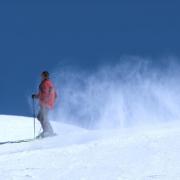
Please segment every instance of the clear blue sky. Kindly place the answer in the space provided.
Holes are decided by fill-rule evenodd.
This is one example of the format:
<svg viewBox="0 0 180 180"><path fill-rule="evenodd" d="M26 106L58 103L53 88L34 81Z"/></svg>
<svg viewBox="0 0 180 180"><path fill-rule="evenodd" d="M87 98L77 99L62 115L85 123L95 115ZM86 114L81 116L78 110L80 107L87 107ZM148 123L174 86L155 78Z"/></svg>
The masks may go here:
<svg viewBox="0 0 180 180"><path fill-rule="evenodd" d="M119 1L119 3L82 3L83 1L76 1L79 3L51 3L54 1L49 1L49 3L38 3L39 1L33 1L37 3L28 3L25 1L17 1L25 3L17 3L0 3L0 91L0 114L31 115L27 99L32 93L36 85L39 73L45 69L52 71L56 67L58 63L65 59L69 59L67 63L84 68L93 68L102 63L112 63L108 59L117 59L122 55L134 55L155 57L165 55L174 55L179 56L180 51L180 10L179 12L180 3L171 1L168 2L164 1L143 1Z"/></svg>

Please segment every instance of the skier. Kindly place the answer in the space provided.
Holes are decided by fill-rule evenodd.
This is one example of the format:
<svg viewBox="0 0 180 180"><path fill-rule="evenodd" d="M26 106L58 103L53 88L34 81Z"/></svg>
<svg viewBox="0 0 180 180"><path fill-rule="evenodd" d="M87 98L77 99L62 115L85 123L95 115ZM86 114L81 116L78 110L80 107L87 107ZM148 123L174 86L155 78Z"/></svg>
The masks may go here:
<svg viewBox="0 0 180 180"><path fill-rule="evenodd" d="M49 78L49 74L48 71L43 71L41 75L41 82L39 86L39 91L37 94L33 94L32 97L33 98L39 99L39 105L40 107L39 112L37 116L37 118L40 122L41 126L43 130L37 137L38 138L42 138L55 135L52 127L48 119L48 114L49 110L53 109L55 101L57 97L57 94L55 90L54 86L52 82Z"/></svg>

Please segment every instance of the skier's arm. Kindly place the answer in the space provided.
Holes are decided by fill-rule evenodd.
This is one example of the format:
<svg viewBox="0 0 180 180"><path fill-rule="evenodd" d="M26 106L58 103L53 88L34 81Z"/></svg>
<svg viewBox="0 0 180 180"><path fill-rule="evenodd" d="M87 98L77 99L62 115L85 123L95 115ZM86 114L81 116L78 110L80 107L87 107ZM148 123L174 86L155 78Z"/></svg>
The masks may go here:
<svg viewBox="0 0 180 180"><path fill-rule="evenodd" d="M48 85L48 87L49 91L48 89L49 98L53 93L55 97L56 100L57 98L57 93L55 89L53 84L51 83L53 82L49 82Z"/></svg>

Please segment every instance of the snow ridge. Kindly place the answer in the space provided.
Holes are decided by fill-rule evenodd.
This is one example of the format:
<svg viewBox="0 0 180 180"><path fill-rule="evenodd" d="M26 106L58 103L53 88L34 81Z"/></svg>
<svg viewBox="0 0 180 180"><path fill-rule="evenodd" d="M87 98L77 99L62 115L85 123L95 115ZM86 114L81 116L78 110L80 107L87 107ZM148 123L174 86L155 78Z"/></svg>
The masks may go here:
<svg viewBox="0 0 180 180"><path fill-rule="evenodd" d="M159 180L180 180L180 140L180 123L176 122L163 124L153 127L130 128L124 129L98 130L88 130L65 124L53 122L53 126L58 134L58 136L41 140L17 144L0 145L0 175L1 179L6 180L14 179L17 180L21 179L25 180L28 179L47 180L51 179L64 180L101 180ZM22 139L22 137L29 138L33 136L32 127L32 119L27 117L5 116L0 116L0 123L1 127L0 136L2 141L9 139L13 140L13 138ZM37 124L37 130L39 127L38 122Z"/></svg>

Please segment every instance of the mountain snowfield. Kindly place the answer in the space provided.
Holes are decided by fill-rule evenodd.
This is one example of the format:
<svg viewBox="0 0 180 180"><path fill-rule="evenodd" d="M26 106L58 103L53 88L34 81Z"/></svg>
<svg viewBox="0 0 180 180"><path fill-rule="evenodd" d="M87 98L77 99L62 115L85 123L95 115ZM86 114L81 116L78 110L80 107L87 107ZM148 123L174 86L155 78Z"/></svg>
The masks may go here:
<svg viewBox="0 0 180 180"><path fill-rule="evenodd" d="M0 145L0 179L5 180L63 180L180 180L180 122L170 122L151 126L119 129L101 130L87 130L71 125L56 122L52 122L53 127L58 134L58 136L34 141L15 144L8 144ZM33 118L10 116L0 115L0 142L14 140L32 138L33 136ZM37 134L40 128L37 121L36 128Z"/></svg>

